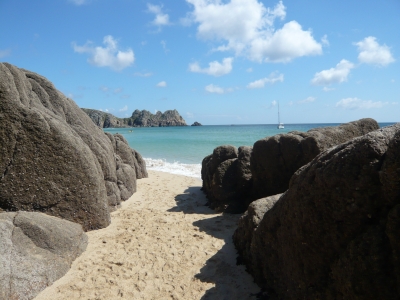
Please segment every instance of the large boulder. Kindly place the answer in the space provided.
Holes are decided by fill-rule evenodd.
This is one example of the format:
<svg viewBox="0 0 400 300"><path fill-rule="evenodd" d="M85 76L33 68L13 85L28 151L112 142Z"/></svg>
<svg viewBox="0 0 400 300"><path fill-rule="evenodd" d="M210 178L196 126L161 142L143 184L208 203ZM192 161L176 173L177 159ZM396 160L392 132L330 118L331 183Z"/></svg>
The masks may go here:
<svg viewBox="0 0 400 300"><path fill-rule="evenodd" d="M244 259L250 272L258 284L278 299L400 299L400 293L400 200L400 123L370 133L325 151L295 173L291 179L289 188L271 207L270 205L252 236L250 247L240 253L247 255ZM247 231L238 228L235 240L235 244L241 247L239 234ZM249 239L243 235L244 242Z"/></svg>
<svg viewBox="0 0 400 300"><path fill-rule="evenodd" d="M106 227L110 222L110 212L124 199L135 191L135 170L126 171L132 167L122 160L118 161L112 144L107 136L75 103L60 92L45 78L35 73L1 62L0 70L0 208L6 211L39 211L81 224L86 231ZM122 167L125 172L116 173Z"/></svg>
<svg viewBox="0 0 400 300"><path fill-rule="evenodd" d="M278 201L282 194L275 195L259 199L250 203L245 213L239 218L237 230L234 232L233 239L234 243L239 255L239 260L242 263L247 264L251 263L251 246L254 232L255 232L264 216L267 211L272 208L274 204Z"/></svg>
<svg viewBox="0 0 400 300"><path fill-rule="evenodd" d="M378 123L374 119L367 118L333 127L315 128L304 133L295 131L285 134L280 134L262 139L256 142L253 147L253 151L250 164L253 181L251 196L253 200L284 192L288 188L290 179L296 170L309 162L320 153L334 146L350 140L356 137L364 135L372 131L379 129Z"/></svg>
<svg viewBox="0 0 400 300"><path fill-rule="evenodd" d="M251 184L250 159L252 148L244 146L238 148L228 145L215 148L212 154L203 159L202 166L203 189L207 196L210 207L218 211L235 212L245 211L248 204L245 200Z"/></svg>
<svg viewBox="0 0 400 300"><path fill-rule="evenodd" d="M40 213L34 212L12 212L8 213L0 213L0 299L13 299L18 300L27 299L32 299L41 291L65 274L69 269L72 263L86 248L88 240L86 235L79 224L74 223Z"/></svg>

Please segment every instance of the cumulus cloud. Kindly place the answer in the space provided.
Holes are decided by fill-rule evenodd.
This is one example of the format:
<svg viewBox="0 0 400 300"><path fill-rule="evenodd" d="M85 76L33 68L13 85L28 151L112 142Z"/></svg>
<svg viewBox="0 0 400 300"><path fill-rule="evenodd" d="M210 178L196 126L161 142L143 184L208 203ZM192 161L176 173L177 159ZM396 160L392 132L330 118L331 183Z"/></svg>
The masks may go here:
<svg viewBox="0 0 400 300"><path fill-rule="evenodd" d="M149 12L155 14L155 18L152 22L153 25L160 26L170 25L169 16L169 15L162 12L162 6L154 5L149 3L147 4L148 10Z"/></svg>
<svg viewBox="0 0 400 300"><path fill-rule="evenodd" d="M231 88L222 88L216 85L212 84L205 86L205 90L210 93L224 94L225 93L231 92L234 90Z"/></svg>
<svg viewBox="0 0 400 300"><path fill-rule="evenodd" d="M371 64L381 66L385 66L395 61L388 46L384 44L382 46L377 42L375 37L370 36L354 44L358 46L359 53L358 60L362 63Z"/></svg>
<svg viewBox="0 0 400 300"><path fill-rule="evenodd" d="M266 8L263 3L256 0L232 0L228 2L223 2L219 0L185 0L189 3L193 5L193 10L187 17L193 23L198 23L197 34L200 39L221 41L224 43L215 49L218 51L226 51L230 50L235 51L236 55L245 55L250 59L255 61L278 62L288 62L297 57L311 55L317 55L322 53L322 46L314 40L311 31L302 29L301 25L295 21L291 21L287 23L280 29L275 30L274 23L276 19L284 20L286 13L286 8L280 0L274 8Z"/></svg>
<svg viewBox="0 0 400 300"><path fill-rule="evenodd" d="M201 68L197 62L193 63L189 65L189 70L192 72L198 73L202 73L210 75L217 77L228 74L232 71L232 66L233 58L229 57L230 58L224 58L221 64L217 61L210 62L208 68Z"/></svg>
<svg viewBox="0 0 400 300"><path fill-rule="evenodd" d="M167 85L168 84L164 81L159 82L156 86L159 87L166 87Z"/></svg>
<svg viewBox="0 0 400 300"><path fill-rule="evenodd" d="M312 85L329 85L333 83L340 83L346 81L351 69L354 68L354 64L344 59L342 59L336 66L336 67L316 73L311 81Z"/></svg>
<svg viewBox="0 0 400 300"><path fill-rule="evenodd" d="M370 100L362 100L358 98L344 98L336 103L336 107L344 109L352 110L359 109L363 109L380 108L389 103L385 102L379 101L374 102Z"/></svg>
<svg viewBox="0 0 400 300"><path fill-rule="evenodd" d="M284 78L284 75L276 72L274 72L270 74L269 77L263 78L250 83L247 86L247 88L252 89L258 88L262 88L267 84L273 84L277 82L283 82Z"/></svg>
<svg viewBox="0 0 400 300"><path fill-rule="evenodd" d="M94 47L89 40L84 46L78 46L74 41L72 44L75 52L80 53L87 53L91 56L88 60L88 62L96 66L101 67L109 67L116 71L120 71L134 63L135 58L134 53L130 48L125 51L118 50L118 42L110 35L106 35L103 40L104 47Z"/></svg>

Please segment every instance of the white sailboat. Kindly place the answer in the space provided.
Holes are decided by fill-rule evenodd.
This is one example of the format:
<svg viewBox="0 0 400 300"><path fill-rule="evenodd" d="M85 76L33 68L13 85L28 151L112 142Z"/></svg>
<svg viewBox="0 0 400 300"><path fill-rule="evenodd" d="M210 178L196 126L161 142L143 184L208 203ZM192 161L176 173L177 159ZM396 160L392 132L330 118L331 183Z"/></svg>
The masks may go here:
<svg viewBox="0 0 400 300"><path fill-rule="evenodd" d="M278 103L278 124L277 128L280 129L284 129L284 124L280 122L280 116L279 105L279 101Z"/></svg>

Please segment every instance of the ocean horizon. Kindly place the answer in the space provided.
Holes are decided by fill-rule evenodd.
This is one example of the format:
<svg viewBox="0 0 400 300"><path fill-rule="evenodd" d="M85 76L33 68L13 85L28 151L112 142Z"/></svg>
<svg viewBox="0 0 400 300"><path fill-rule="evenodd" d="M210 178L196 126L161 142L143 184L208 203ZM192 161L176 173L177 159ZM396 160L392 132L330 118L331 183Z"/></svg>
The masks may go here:
<svg viewBox="0 0 400 300"><path fill-rule="evenodd" d="M276 124L250 124L246 125L242 124L220 125L187 126L169 127L144 127L122 128L105 128L104 132L117 133L123 135L128 142L130 147L139 152L145 160L148 169L199 178L201 178L201 162L207 155L211 154L216 147L223 145L232 145L236 147L245 146L252 146L257 140L279 134L295 131L305 132L311 129L332 126L337 126L343 123L310 123L308 124L285 124L285 129L278 129ZM381 128L397 123L395 122L385 122L383 123L378 123Z"/></svg>

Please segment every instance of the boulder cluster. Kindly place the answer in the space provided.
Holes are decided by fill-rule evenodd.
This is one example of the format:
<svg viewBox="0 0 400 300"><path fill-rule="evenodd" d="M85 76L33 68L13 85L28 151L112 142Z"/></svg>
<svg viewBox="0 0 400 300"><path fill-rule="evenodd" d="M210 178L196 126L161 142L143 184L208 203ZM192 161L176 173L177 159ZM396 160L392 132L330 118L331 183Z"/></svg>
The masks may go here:
<svg viewBox="0 0 400 300"><path fill-rule="evenodd" d="M321 153L310 162L296 171L290 181L288 189L282 194L263 198L251 203L247 211L241 218L234 236L234 242L241 258L256 281L266 292L270 299L400 299L400 123L392 126L380 129L331 148Z"/></svg>
<svg viewBox="0 0 400 300"><path fill-rule="evenodd" d="M203 160L202 170L203 188L208 197L210 206L221 211L245 212L239 221L233 240L239 254L238 262L245 264L248 271L263 290L266 299L400 299L400 159L400 123L380 129L373 119L364 119L336 127L314 129L305 133L293 132L259 140L252 147L221 146Z"/></svg>
<svg viewBox="0 0 400 300"><path fill-rule="evenodd" d="M4 63L0 63L0 222L2 238L0 240L0 286L4 287L0 292L0 299L20 299L16 295L29 286L43 287L63 275L75 257L85 249L84 231L104 228L110 224L110 212L116 209L122 201L128 199L136 190L136 180L147 176L145 163L140 154L129 147L127 142L122 135L105 134L74 102L56 89L50 81L35 73ZM36 279L32 276L18 277L25 264L17 265L11 263L23 260L29 261L31 255L41 275ZM70 248L66 253L56 247L61 246L67 248L60 239L64 236L73 240ZM44 261L50 261L59 267L49 275L50 269L43 268ZM18 249L23 248L26 241L26 248L23 254ZM40 289L33 288L36 294ZM48 215L63 219L51 218ZM24 278L17 282L17 278Z"/></svg>
<svg viewBox="0 0 400 300"><path fill-rule="evenodd" d="M379 125L372 119L363 119L334 127L314 128L305 133L295 131L285 134L280 134L259 140L251 147L246 147L222 146L215 148L212 154L204 158L202 162L202 168L203 190L207 196L210 206L218 211L244 212L252 201L260 198L282 193L288 188L290 179L297 169L308 163L317 155L331 147L378 129Z"/></svg>

